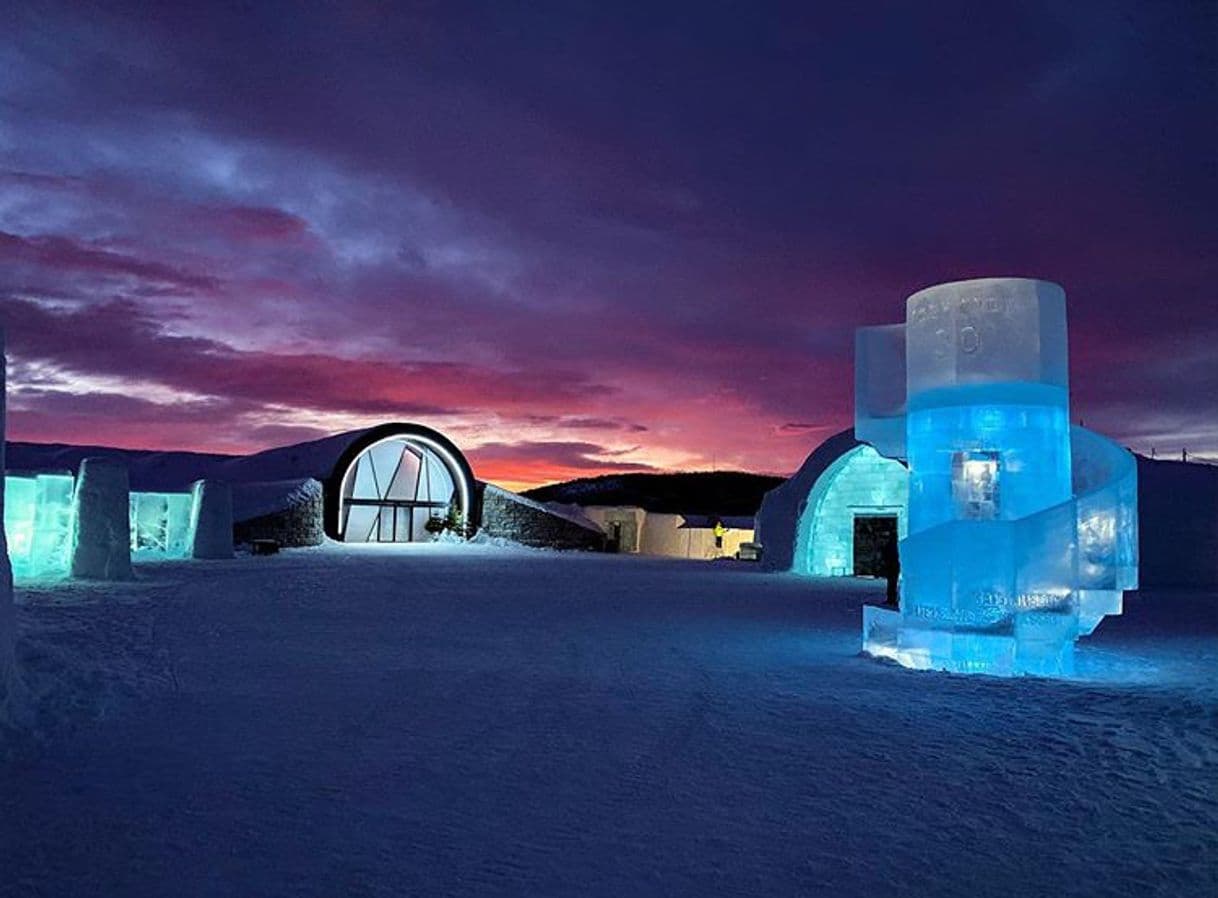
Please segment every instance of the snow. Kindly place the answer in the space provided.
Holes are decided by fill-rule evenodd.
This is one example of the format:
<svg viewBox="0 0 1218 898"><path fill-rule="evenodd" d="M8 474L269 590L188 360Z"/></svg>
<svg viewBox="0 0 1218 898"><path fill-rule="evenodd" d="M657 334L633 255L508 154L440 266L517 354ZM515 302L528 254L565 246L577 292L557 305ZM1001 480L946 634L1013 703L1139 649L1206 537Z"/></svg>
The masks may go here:
<svg viewBox="0 0 1218 898"><path fill-rule="evenodd" d="M281 512L319 497L322 491L322 483L312 478L264 482L238 483L232 485L233 515L234 521L242 522Z"/></svg>
<svg viewBox="0 0 1218 898"><path fill-rule="evenodd" d="M127 465L132 489L140 491L169 491L186 489L197 479L209 479L235 483L262 483L286 480L324 479L330 476L337 461L344 450L368 431L355 430L308 442L270 449L247 456L235 456L182 451L127 450L108 447L14 442L8 445L12 469L76 471L83 458L91 456L111 458Z"/></svg>
<svg viewBox="0 0 1218 898"><path fill-rule="evenodd" d="M139 567L133 583L66 583L19 591L20 653L36 703L33 735L7 733L0 775L0 869L22 895L792 895L1201 895L1218 887L1218 729L1218 594L1197 592L1131 593L1125 611L1079 644L1075 679L1002 679L915 672L859 656L860 605L883 594L880 582L797 578L740 564L521 550L502 545L325 546L207 563L170 561Z"/></svg>

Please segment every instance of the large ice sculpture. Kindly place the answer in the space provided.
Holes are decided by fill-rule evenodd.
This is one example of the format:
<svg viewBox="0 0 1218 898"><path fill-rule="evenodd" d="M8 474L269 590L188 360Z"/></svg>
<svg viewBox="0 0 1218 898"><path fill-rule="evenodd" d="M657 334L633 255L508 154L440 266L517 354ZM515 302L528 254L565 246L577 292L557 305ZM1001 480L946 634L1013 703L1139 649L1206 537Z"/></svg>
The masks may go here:
<svg viewBox="0 0 1218 898"><path fill-rule="evenodd" d="M1070 674L1076 638L1091 633L1105 615L1121 612L1122 592L1137 586L1136 464L1128 452L1101 436L1069 424L1065 295L1058 285L1029 279L1003 278L948 283L921 291L908 298L903 353L905 390L903 411L881 381L900 374L897 354L877 358L897 333L892 327L862 329L856 342L856 432L885 454L906 459L910 472L908 535L900 544L902 595L899 610L868 606L864 611L864 650L914 668L998 674Z"/></svg>
<svg viewBox="0 0 1218 898"><path fill-rule="evenodd" d="M122 463L104 457L82 459L74 496L71 573L76 578L120 580L132 578L128 471Z"/></svg>

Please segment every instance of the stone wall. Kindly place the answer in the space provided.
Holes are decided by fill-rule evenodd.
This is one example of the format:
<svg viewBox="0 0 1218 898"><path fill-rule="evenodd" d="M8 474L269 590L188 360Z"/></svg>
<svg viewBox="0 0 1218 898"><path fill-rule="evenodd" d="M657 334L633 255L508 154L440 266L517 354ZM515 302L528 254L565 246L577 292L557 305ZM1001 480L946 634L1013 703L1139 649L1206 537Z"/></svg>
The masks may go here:
<svg viewBox="0 0 1218 898"><path fill-rule="evenodd" d="M599 529L558 513L536 502L486 483L482 488L482 514L480 531L492 537L505 538L528 546L601 551L604 547L605 535Z"/></svg>
<svg viewBox="0 0 1218 898"><path fill-rule="evenodd" d="M286 547L321 545L324 539L323 522L323 491L320 483L313 480L293 492L284 508L234 523L234 543L247 545L256 539L271 539Z"/></svg>

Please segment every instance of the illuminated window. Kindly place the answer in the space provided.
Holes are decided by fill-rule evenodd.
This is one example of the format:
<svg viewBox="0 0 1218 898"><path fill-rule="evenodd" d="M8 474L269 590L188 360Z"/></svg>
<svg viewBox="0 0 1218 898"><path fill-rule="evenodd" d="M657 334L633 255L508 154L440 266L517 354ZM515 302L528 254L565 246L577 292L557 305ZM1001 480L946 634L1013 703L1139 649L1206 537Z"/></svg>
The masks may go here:
<svg viewBox="0 0 1218 898"><path fill-rule="evenodd" d="M995 451L973 451L969 452L957 452L953 455L952 472L952 486L953 498L960 518L975 520L997 519L999 510L999 454Z"/></svg>
<svg viewBox="0 0 1218 898"><path fill-rule="evenodd" d="M434 531L451 515L456 486L453 474L440 456L418 440L402 437L383 440L371 446L358 456L344 477L341 531L343 540L362 542L411 542L431 539Z"/></svg>

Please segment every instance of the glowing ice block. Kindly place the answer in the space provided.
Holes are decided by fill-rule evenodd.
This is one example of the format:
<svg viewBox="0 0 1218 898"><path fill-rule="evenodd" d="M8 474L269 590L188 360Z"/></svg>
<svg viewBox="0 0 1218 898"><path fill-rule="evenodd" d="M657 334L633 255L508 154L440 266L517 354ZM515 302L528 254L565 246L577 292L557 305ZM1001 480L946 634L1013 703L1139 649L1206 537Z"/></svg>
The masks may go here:
<svg viewBox="0 0 1218 898"><path fill-rule="evenodd" d="M5 533L14 577L20 581L63 577L67 573L71 541L72 506L74 478L69 474L40 474L35 476L9 475L5 476Z"/></svg>
<svg viewBox="0 0 1218 898"><path fill-rule="evenodd" d="M161 493L137 492L131 494L130 506L132 551L143 556L174 558L186 558L190 553L190 521L193 502L191 493Z"/></svg>
<svg viewBox="0 0 1218 898"><path fill-rule="evenodd" d="M910 473L907 537L901 541L902 597L899 611L864 613L864 650L911 667L997 674L1060 675L1072 671L1075 640L1092 632L1105 614L1120 613L1122 591L1137 586L1136 466L1130 454L1101 436L1069 424L1065 295L1059 286L1033 280L1010 278L967 281L928 288L908 298L904 354L886 370L904 370L904 454ZM876 425L877 396L885 395L873 376L886 368L875 360L884 338L869 328L859 334L857 364L865 369L856 380L868 394L856 400L856 432L890 455L897 442Z"/></svg>

